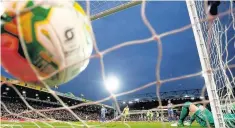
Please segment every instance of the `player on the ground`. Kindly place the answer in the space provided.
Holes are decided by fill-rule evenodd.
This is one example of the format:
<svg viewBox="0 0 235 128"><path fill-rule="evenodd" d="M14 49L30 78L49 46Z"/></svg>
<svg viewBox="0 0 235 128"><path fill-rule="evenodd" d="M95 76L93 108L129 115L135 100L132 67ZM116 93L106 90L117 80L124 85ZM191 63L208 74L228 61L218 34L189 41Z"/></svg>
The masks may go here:
<svg viewBox="0 0 235 128"><path fill-rule="evenodd" d="M123 115L123 121L127 121L126 120L129 114L129 109L128 104L124 109L122 113Z"/></svg>
<svg viewBox="0 0 235 128"><path fill-rule="evenodd" d="M103 106L102 105L101 112L101 122L105 122L105 116L107 112L107 109Z"/></svg>
<svg viewBox="0 0 235 128"><path fill-rule="evenodd" d="M168 112L168 118L169 122L173 121L174 119L173 106L173 105L169 99L168 102L168 106L167 104Z"/></svg>
<svg viewBox="0 0 235 128"><path fill-rule="evenodd" d="M180 118L178 122L178 123L170 125L173 126L184 126L183 121L184 123L185 118L189 115L190 112L192 114L190 120L189 124L186 125L191 125L195 120L203 127L207 127L207 121L210 126L210 127L214 127L214 120L211 111L208 110L208 109L201 105L200 104L196 105L190 102L186 102L182 107L182 109L180 114ZM229 113L231 114L224 114L224 119L227 125L232 128L233 127L235 127L235 114ZM234 103L233 106L235 105ZM235 108L233 108L234 109L235 111Z"/></svg>

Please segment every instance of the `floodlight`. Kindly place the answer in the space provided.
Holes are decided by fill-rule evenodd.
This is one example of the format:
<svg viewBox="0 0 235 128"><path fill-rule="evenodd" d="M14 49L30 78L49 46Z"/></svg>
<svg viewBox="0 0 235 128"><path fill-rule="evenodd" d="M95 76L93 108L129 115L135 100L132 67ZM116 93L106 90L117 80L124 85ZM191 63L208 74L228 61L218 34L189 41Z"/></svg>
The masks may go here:
<svg viewBox="0 0 235 128"><path fill-rule="evenodd" d="M138 100L140 99L135 99L136 102L140 101Z"/></svg>
<svg viewBox="0 0 235 128"><path fill-rule="evenodd" d="M112 76L108 77L105 81L105 85L108 91L112 92L116 90L117 90L118 86L119 86L119 82L118 78L114 76Z"/></svg>
<svg viewBox="0 0 235 128"><path fill-rule="evenodd" d="M10 88L8 87L6 87L6 91L10 90Z"/></svg>

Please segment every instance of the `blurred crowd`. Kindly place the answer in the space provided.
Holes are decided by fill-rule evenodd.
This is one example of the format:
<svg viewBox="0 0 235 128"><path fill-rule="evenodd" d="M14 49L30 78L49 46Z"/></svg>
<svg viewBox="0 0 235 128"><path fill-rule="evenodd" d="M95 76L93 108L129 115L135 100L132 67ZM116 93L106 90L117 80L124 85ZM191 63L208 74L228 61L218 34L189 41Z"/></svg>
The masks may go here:
<svg viewBox="0 0 235 128"><path fill-rule="evenodd" d="M73 114L67 110L62 107L61 105L50 102L45 103L45 102L26 100L27 102L32 108L28 106L19 98L1 97L1 118L14 119L18 120L21 119L29 120L27 119L46 120L50 121L48 120L73 121L78 121L78 118L76 118L76 116L85 121L100 121L100 114L101 106L93 105L78 107L72 109L73 113ZM161 116L160 112L153 111L153 118L149 119L147 117L146 112L138 113L138 110L135 114L133 106L130 108L134 111L129 115L128 120L129 121L167 121L167 113L163 113L163 116ZM112 112L109 110L106 115L106 120L110 120L114 119L120 115L115 113L117 112ZM177 119L179 115L179 112L175 111L175 117L177 121ZM114 121L121 121L121 118L119 118ZM58 109L58 108L62 108L63 109ZM29 111L31 112L26 112Z"/></svg>
<svg viewBox="0 0 235 128"><path fill-rule="evenodd" d="M36 102L27 100L28 104L36 111L34 111L22 101L18 98L3 98L2 96L1 101L1 118L14 119L29 119L47 120L51 120L70 121L78 121L78 119L74 116L78 116L78 117L83 120L98 121L100 118L100 111L99 107L90 105L91 106L85 106L72 109L74 113L74 114L63 108L64 109L56 110L52 110L55 109L60 108L63 106L48 103L44 103L39 101ZM108 120L109 119L113 118L110 113L109 111L106 116ZM51 110L49 111L37 111L39 110ZM32 112L27 112L27 111L31 111ZM26 112L24 113L21 112ZM20 114L18 115L15 114Z"/></svg>
<svg viewBox="0 0 235 128"><path fill-rule="evenodd" d="M24 119L29 120L27 119L47 120L74 121L78 121L78 117L83 120L88 121L101 121L101 105L90 105L72 108L73 113L72 113L64 108L57 102L52 100L48 100L48 101L24 97L28 104L27 105L22 101L20 97L16 97L6 96L2 95L1 100L1 112L0 114L1 118L11 119L15 120ZM163 121L167 120L167 111L164 111L163 116L160 115L159 112L153 111L153 118L149 120L146 114L148 112L142 112L149 109L153 109L157 102L158 101L154 101L142 102L140 101L129 105L131 113L127 121ZM121 121L120 113L118 113L111 108L107 109L106 120L110 120L115 119L115 121ZM76 102L71 99L64 99L63 101L69 106L80 104L82 102ZM176 121L178 118L180 113L178 112L182 109L179 107L175 107L174 116ZM189 99L179 99L172 102L180 105ZM120 104L121 112L126 105L124 104ZM163 100L162 103L165 107L168 100Z"/></svg>

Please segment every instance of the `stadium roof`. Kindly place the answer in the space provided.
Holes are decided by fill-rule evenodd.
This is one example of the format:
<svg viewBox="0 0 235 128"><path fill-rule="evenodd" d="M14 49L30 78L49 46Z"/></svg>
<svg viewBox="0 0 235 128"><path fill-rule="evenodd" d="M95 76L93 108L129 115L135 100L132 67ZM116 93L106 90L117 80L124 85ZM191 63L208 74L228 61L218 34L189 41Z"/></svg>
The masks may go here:
<svg viewBox="0 0 235 128"><path fill-rule="evenodd" d="M191 89L189 90L181 90L175 91L161 92L159 93L162 100L166 100L171 99L175 100L176 99L193 98L200 98L202 93L202 90L200 89ZM119 102L128 101L136 101L137 98L139 102L140 101L146 101L157 100L156 93L154 92L152 93L146 93L140 94L130 95L123 97L119 98ZM207 97L207 94L205 94L204 97Z"/></svg>

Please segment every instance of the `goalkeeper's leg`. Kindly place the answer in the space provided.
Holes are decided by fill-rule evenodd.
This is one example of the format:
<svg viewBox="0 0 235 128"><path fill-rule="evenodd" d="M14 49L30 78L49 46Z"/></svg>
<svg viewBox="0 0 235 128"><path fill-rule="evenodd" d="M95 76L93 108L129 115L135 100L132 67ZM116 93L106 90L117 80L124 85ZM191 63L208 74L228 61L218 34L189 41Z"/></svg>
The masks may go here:
<svg viewBox="0 0 235 128"><path fill-rule="evenodd" d="M180 112L180 117L178 122L178 126L183 126L183 123L185 119L189 114L189 110L191 103L190 102L186 102L182 107L181 114ZM193 111L193 108L190 109Z"/></svg>
<svg viewBox="0 0 235 128"><path fill-rule="evenodd" d="M190 102L186 102L182 107L182 108L179 120L177 126L181 126L185 125L183 123L185 119L189 114L190 111L192 114L190 121L190 126L192 122L193 123L194 120L196 120L200 125L204 127L205 126L207 126L207 122L206 124L207 120L208 122L212 127L214 125L214 121L212 115L212 113L207 109L202 106L201 105L197 106Z"/></svg>

